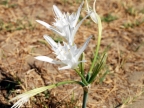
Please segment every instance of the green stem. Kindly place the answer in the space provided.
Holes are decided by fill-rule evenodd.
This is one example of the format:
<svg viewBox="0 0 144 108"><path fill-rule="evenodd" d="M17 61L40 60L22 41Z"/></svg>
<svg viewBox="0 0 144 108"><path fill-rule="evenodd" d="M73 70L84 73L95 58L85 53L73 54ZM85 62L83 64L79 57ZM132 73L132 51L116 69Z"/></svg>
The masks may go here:
<svg viewBox="0 0 144 108"><path fill-rule="evenodd" d="M22 98L23 97L31 97L38 94L39 93L46 91L44 90L49 90L58 86L66 84L68 84L72 83L70 84L75 83L81 85L82 87L85 86L82 82L78 81L64 81L62 82L58 82L58 83L47 86L42 87L31 90L19 95L15 97L10 100L11 101Z"/></svg>
<svg viewBox="0 0 144 108"><path fill-rule="evenodd" d="M82 85L82 83L78 81L62 81L64 82L59 82L55 84L54 83L55 87L62 85L73 83L76 83Z"/></svg>
<svg viewBox="0 0 144 108"><path fill-rule="evenodd" d="M85 85L86 87L88 84L88 83L82 74L76 69L75 68L76 73L81 77L82 81Z"/></svg>
<svg viewBox="0 0 144 108"><path fill-rule="evenodd" d="M84 62L81 62L80 65L79 65L82 76L84 76ZM85 57L84 52L83 52L80 58L80 61L83 61Z"/></svg>
<svg viewBox="0 0 144 108"><path fill-rule="evenodd" d="M95 63L97 59L99 49L101 41L102 29L101 19L100 19L99 15L95 12L96 17L98 21L98 38L97 47L96 47L94 59L90 68L90 71L89 71L91 74L94 67Z"/></svg>
<svg viewBox="0 0 144 108"><path fill-rule="evenodd" d="M88 92L84 90L83 99L83 103L82 108L86 108L87 100L88 96Z"/></svg>

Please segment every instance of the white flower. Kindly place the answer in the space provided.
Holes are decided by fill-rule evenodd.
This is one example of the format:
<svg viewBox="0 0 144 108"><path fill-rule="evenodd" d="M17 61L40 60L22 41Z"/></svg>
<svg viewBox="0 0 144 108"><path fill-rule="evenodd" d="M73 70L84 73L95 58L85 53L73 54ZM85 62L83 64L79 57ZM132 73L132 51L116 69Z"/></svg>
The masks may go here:
<svg viewBox="0 0 144 108"><path fill-rule="evenodd" d="M49 89L49 90L57 86L58 85L53 84L55 85L51 85L38 88L28 91L15 97L10 100L11 101L17 100L18 98L18 101L10 108L19 108L24 104L27 102L28 102L29 98L38 94L39 93L44 92L44 91Z"/></svg>
<svg viewBox="0 0 144 108"><path fill-rule="evenodd" d="M82 2L76 13L72 13L70 16L69 13L65 14L64 12L64 14L60 11L58 7L54 5L53 8L56 18L55 19L56 22L53 23L54 27L45 22L40 20L36 20L36 21L44 26L49 29L61 36L62 36L67 40L70 45L72 45L74 42L74 37L78 29L82 23L90 14L90 13L77 24L80 14L82 6L83 6L83 2Z"/></svg>
<svg viewBox="0 0 144 108"><path fill-rule="evenodd" d="M92 20L96 23L98 23L97 15L95 14L97 14L95 8L96 0L94 1L93 6L93 10L91 9L90 8L88 4L87 0L86 1L86 5L88 14L91 13L90 16Z"/></svg>
<svg viewBox="0 0 144 108"><path fill-rule="evenodd" d="M30 97L23 97L17 101L11 108L19 108L24 104L27 102L28 102L29 98Z"/></svg>
<svg viewBox="0 0 144 108"><path fill-rule="evenodd" d="M60 64L65 65L64 67L60 68L59 69L59 70L66 69L73 69L77 68L78 64L81 62L86 62L84 61L78 61L80 56L83 52L87 46L92 36L89 37L81 48L79 50L75 44L74 45L70 45L64 42L62 43L64 44L63 47L60 43L56 43L51 37L44 35L44 37L49 44L51 45L52 49L53 50L55 55L57 56L55 57L61 61L54 60L51 58L44 56L39 56L35 57L36 59L47 62L54 64Z"/></svg>

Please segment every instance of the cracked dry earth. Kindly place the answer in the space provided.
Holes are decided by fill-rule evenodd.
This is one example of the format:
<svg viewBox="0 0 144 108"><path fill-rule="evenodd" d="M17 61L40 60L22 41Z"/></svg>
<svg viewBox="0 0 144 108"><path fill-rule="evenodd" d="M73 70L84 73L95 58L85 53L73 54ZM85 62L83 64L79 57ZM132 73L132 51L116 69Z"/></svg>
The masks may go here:
<svg viewBox="0 0 144 108"><path fill-rule="evenodd" d="M53 4L57 5L60 9L66 12L75 12L81 1L71 0L73 1L55 0L28 0L30 1L22 0L11 0L7 3L5 3L1 0L0 9L0 108L9 108L15 102L8 102L8 100L17 95L26 91L39 87L55 83L60 81L73 80L79 80L79 78L73 70L68 70L58 71L57 66L47 63L35 60L34 57L38 55L47 55L50 57L54 57L51 50L49 45L44 41L43 36L45 34L52 36L56 41L63 40L41 25L36 23L35 20L37 19L45 21L51 24L54 20L53 17L52 6ZM100 50L100 54L109 46L108 52L107 65L109 72L104 81L100 85L97 81L91 85L91 90L90 90L87 108L144 108L144 97L143 93L144 77L144 23L141 21L144 20L144 14L142 11L144 8L144 4L143 0L97 0L97 5L96 9L98 13L102 19L110 14L118 18L113 21L108 22L105 20L102 21L103 29L102 38ZM31 99L24 107L37 108L73 108L74 106L81 107L82 95L82 88L77 85L66 85L51 90L37 96ZM91 34L95 37L90 42L85 52L87 62L85 67L88 67L90 64L90 59L92 59L95 46L97 42L97 27L88 17L82 25L78 31L75 37L75 42L80 47ZM86 13L84 7L81 14L81 17L84 17ZM123 26L127 23L132 23L134 26ZM131 8L135 10L129 11L129 6L134 8ZM142 22L139 24L133 24L137 21ZM92 5L93 1L91 0L90 4ZM72 103L72 96L74 100ZM88 71L88 68L85 69Z"/></svg>

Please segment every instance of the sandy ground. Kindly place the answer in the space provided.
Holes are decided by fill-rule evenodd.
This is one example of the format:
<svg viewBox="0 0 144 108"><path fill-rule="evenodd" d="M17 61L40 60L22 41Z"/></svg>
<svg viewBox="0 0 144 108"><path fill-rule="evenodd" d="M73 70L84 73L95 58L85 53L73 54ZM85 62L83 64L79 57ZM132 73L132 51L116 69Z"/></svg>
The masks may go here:
<svg viewBox="0 0 144 108"><path fill-rule="evenodd" d="M81 2L77 0L68 1L64 0L40 0L42 1L32 0L27 1L25 0L0 0L0 70L0 104L1 108L9 108L15 102L8 102L8 100L17 95L26 91L39 87L55 83L60 81L73 80L79 80L79 78L73 70L58 71L58 66L43 62L34 59L35 56L42 55L46 55L50 57L54 57L50 48L49 44L47 44L43 38L43 35L46 34L52 37L57 41L62 40L55 34L36 22L37 19L45 21L51 24L54 22L54 17L52 9L53 4L57 5L62 11L71 13L76 11ZM99 53L101 55L105 48L109 47L108 52L107 65L109 72L102 84L97 81L92 84L87 107L90 108L144 108L143 84L144 82L144 21L144 4L143 0L97 0L97 5L96 9L102 20L103 29L101 45ZM68 108L81 107L82 95L82 88L76 85L66 85L50 90L33 98L23 107L38 108ZM90 35L94 36L90 43L85 51L87 62L85 67L88 67L93 56L93 52L97 41L97 26L88 17L82 25L75 36L75 42L80 47ZM81 14L81 18L86 15L84 7ZM90 0L91 6L94 1ZM85 68L87 73L89 68Z"/></svg>

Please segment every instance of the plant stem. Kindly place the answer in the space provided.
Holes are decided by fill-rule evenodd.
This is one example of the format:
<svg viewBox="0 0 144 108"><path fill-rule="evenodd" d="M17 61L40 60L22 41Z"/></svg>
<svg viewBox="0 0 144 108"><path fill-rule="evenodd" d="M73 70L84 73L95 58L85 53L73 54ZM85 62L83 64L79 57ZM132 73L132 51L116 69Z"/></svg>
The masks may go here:
<svg viewBox="0 0 144 108"><path fill-rule="evenodd" d="M79 66L82 76L84 76L84 62L81 62L79 65ZM84 52L83 52L80 58L80 61L83 61L85 59L85 55Z"/></svg>
<svg viewBox="0 0 144 108"><path fill-rule="evenodd" d="M97 46L95 50L95 53L94 58L92 64L90 68L90 71L89 71L91 74L94 67L95 63L97 59L99 49L101 41L102 27L101 20L97 13L94 14L96 15L98 22L98 37Z"/></svg>
<svg viewBox="0 0 144 108"><path fill-rule="evenodd" d="M83 103L82 108L86 108L87 101L88 95L88 91L85 91L84 89L83 99Z"/></svg>
<svg viewBox="0 0 144 108"><path fill-rule="evenodd" d="M79 71L80 70L75 69L76 73L81 77L82 81L85 85L86 87L88 84L88 83L85 78Z"/></svg>
<svg viewBox="0 0 144 108"><path fill-rule="evenodd" d="M18 99L20 99L22 97L27 97L25 96L30 97L31 97L38 94L39 93L44 92L46 90L50 90L51 89L62 85L75 83L81 85L83 88L84 84L79 81L61 81L63 82L58 82L58 83L47 86L42 87L31 90L19 95L15 97L10 100L11 101Z"/></svg>
<svg viewBox="0 0 144 108"><path fill-rule="evenodd" d="M90 68L89 73L92 73L92 71L95 65L95 63L97 59L99 49L101 41L102 29L101 18L100 17L96 12L95 6L96 4L96 0L95 0L93 4L93 9L95 16L96 21L97 19L98 29L98 37L97 46L95 50L95 53L93 61ZM88 10L89 10L89 6L88 5L87 0L86 1ZM95 21L94 20L94 22L95 22Z"/></svg>

